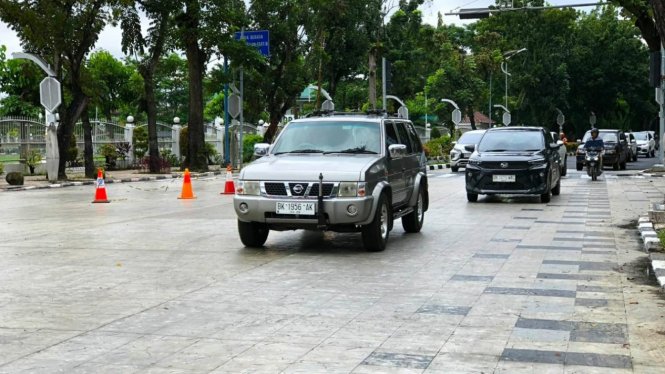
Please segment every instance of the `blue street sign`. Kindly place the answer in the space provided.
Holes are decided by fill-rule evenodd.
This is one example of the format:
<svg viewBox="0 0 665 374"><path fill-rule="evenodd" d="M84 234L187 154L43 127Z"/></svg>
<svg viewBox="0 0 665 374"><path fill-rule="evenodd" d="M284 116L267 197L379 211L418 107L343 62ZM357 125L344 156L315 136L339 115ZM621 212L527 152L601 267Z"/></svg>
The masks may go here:
<svg viewBox="0 0 665 374"><path fill-rule="evenodd" d="M260 30L258 31L245 31L243 37L246 40L247 44L256 47L260 53L264 56L268 57L270 54L269 39L270 39L268 30ZM236 31L235 36L236 41L241 39L241 33Z"/></svg>

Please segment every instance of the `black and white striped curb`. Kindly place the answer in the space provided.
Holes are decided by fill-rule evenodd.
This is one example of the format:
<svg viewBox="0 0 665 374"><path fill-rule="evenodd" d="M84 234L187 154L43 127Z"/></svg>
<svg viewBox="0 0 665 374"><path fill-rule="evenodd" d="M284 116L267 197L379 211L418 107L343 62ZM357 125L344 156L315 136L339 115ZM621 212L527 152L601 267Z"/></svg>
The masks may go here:
<svg viewBox="0 0 665 374"><path fill-rule="evenodd" d="M80 186L95 185L97 181L85 181L83 182L69 182L37 186L30 186L22 187L24 186L11 187L4 189L0 189L0 192L10 192L34 190L42 190L47 189ZM160 180L177 179L182 178L182 174L173 174L169 176L164 175L153 177L130 178L116 179L105 179L105 184L123 183L144 182ZM215 176L225 174L227 171L214 171L216 172L211 172L191 174L191 179L196 179Z"/></svg>
<svg viewBox="0 0 665 374"><path fill-rule="evenodd" d="M428 169L431 170L440 170L448 168L450 168L450 164L437 164L433 165L428 165Z"/></svg>
<svg viewBox="0 0 665 374"><path fill-rule="evenodd" d="M652 268L661 287L665 288L665 254L661 253L654 253L651 251L659 251L663 249L652 222L650 221L649 217L644 216L638 218L638 229L644 243L644 250L649 253L649 257L651 261Z"/></svg>

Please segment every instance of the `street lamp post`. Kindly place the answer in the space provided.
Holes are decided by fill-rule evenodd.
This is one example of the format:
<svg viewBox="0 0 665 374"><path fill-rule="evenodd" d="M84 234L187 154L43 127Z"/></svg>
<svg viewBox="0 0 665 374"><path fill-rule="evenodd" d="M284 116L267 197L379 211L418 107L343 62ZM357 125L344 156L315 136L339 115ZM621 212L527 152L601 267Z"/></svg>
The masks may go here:
<svg viewBox="0 0 665 374"><path fill-rule="evenodd" d="M507 109L508 105L508 76L511 75L508 71L507 66L507 62L511 57L528 50L525 48L521 48L523 49L506 52L503 56L505 60L505 61L502 62L501 67L502 72L505 74L505 106Z"/></svg>
<svg viewBox="0 0 665 374"><path fill-rule="evenodd" d="M504 114L502 120L505 126L508 126L511 122L511 114L507 107L499 104L494 105L495 108L500 108L504 110Z"/></svg>
<svg viewBox="0 0 665 374"><path fill-rule="evenodd" d="M461 122L461 112L458 105L453 100L447 99L441 99L441 102L445 102L451 104L455 109L452 114L452 121L455 125L457 129L457 125ZM454 133L454 131L451 131L451 137L454 141L455 138Z"/></svg>

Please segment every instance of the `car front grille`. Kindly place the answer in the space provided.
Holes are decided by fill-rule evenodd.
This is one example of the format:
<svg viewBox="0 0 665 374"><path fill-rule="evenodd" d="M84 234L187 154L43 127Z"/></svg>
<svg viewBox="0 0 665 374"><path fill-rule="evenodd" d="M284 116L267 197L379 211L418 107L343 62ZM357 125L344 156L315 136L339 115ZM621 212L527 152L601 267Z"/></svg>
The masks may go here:
<svg viewBox="0 0 665 374"><path fill-rule="evenodd" d="M528 169L530 166L528 162L513 161L515 162L482 162L481 167L485 169L496 170L517 170ZM502 164L507 164L507 167L503 168Z"/></svg>
<svg viewBox="0 0 665 374"><path fill-rule="evenodd" d="M319 183L317 182L310 183L304 182L289 182L285 184L285 182L265 182L264 185L266 194L272 196L296 196L300 197L304 196L309 186L311 186L308 196L310 197L314 197L318 196L319 190ZM323 183L323 196L328 197L332 195L334 188L334 183Z"/></svg>

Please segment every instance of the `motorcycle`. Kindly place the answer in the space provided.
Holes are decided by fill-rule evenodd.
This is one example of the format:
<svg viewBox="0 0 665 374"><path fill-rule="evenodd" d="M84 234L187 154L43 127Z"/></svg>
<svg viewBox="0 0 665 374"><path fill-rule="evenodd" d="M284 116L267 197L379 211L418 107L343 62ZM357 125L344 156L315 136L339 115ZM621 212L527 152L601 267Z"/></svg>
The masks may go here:
<svg viewBox="0 0 665 374"><path fill-rule="evenodd" d="M600 159L601 155L601 149L596 147L592 147L587 149L585 155L585 159L587 170L588 175L592 178L592 181L596 181L598 176L602 174L601 161Z"/></svg>

